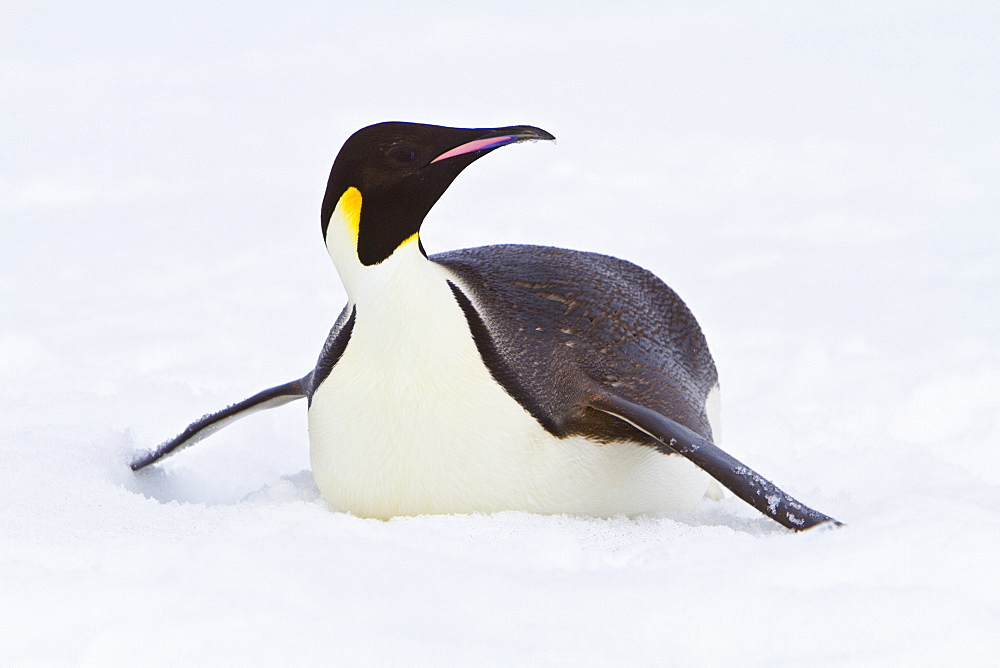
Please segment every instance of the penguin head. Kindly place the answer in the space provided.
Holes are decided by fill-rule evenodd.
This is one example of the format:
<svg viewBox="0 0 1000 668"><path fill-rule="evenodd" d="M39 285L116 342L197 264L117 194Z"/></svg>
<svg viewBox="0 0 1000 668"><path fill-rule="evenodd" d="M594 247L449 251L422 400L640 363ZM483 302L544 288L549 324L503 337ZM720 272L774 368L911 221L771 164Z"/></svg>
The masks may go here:
<svg viewBox="0 0 1000 668"><path fill-rule="evenodd" d="M369 126L356 132L345 142L332 167L321 211L322 231L332 254L332 243L353 242L360 264L366 266L379 264L391 256L397 248L418 239L418 232L425 216L462 170L476 160L500 146L521 141L555 139L549 132L530 126L516 126L488 129L469 129L400 122L386 122ZM341 228L335 239L331 238L336 227Z"/></svg>

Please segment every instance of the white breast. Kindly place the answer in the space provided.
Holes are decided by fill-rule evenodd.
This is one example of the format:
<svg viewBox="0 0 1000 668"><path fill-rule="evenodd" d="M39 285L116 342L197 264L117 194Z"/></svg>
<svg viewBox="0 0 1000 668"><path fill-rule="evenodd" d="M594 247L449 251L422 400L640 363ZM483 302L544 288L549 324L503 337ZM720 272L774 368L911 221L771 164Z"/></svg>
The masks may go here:
<svg viewBox="0 0 1000 668"><path fill-rule="evenodd" d="M675 510L692 505L706 492L709 477L679 456L666 457L649 448L626 443L599 445L581 438L557 439L546 432L491 376L479 354L463 313L445 280L459 281L421 255L416 243L407 243L380 265L340 269L357 312L352 334L342 357L313 396L308 416L313 475L325 498L338 509L366 517L515 510L605 516Z"/></svg>

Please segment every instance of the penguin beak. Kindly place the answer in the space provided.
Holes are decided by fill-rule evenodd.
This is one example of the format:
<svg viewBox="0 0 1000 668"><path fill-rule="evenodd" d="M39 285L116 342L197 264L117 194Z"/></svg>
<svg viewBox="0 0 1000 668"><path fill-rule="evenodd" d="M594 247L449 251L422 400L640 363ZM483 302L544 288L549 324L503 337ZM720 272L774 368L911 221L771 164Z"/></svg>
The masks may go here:
<svg viewBox="0 0 1000 668"><path fill-rule="evenodd" d="M546 131L532 126L513 126L502 128L498 128L486 131L482 137L460 145L443 153L432 160L431 164L454 157L472 153L489 151L508 144L526 141L549 140L555 140L554 136Z"/></svg>

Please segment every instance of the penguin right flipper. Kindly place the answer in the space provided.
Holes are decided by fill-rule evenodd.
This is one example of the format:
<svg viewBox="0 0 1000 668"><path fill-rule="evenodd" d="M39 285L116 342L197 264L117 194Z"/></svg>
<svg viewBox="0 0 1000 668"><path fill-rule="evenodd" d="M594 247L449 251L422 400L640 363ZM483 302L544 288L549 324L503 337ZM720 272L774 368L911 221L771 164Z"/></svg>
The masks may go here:
<svg viewBox="0 0 1000 668"><path fill-rule="evenodd" d="M262 391L249 398L214 413L206 415L192 423L179 435L134 460L130 466L133 471L137 471L150 465L171 454L196 443L236 420L259 411L277 407L293 401L307 397L310 391L313 372L311 372L302 378L274 387Z"/></svg>
<svg viewBox="0 0 1000 668"><path fill-rule="evenodd" d="M657 440L656 449L666 454L680 454L706 472L741 499L765 515L792 530L801 531L826 522L839 526L840 522L799 502L759 474L709 441L693 431L653 410L604 390L589 402L589 407L611 415L627 422Z"/></svg>

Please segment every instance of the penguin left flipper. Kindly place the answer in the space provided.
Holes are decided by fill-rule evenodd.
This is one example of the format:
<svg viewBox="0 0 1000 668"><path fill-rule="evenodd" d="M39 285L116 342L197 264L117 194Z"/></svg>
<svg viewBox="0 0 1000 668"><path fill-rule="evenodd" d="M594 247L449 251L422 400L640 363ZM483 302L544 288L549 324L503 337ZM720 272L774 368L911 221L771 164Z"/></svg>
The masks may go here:
<svg viewBox="0 0 1000 668"><path fill-rule="evenodd" d="M607 391L603 391L588 402L588 406L621 419L655 439L655 449L666 454L680 454L706 472L741 499L763 514L790 529L800 531L828 522L840 527L840 522L799 502L759 474L711 442L693 431L653 410Z"/></svg>
<svg viewBox="0 0 1000 668"><path fill-rule="evenodd" d="M259 411L277 407L308 396L313 371L302 378L261 391L253 396L214 413L206 415L192 423L180 434L134 460L129 466L134 472L146 467L173 453L196 443L238 419Z"/></svg>

